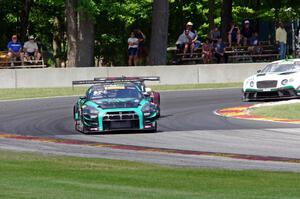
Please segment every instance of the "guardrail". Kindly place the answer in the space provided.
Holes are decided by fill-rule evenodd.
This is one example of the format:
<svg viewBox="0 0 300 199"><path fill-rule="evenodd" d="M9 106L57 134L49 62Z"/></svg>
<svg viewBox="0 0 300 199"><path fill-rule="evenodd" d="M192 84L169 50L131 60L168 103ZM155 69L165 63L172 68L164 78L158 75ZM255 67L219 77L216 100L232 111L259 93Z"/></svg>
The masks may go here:
<svg viewBox="0 0 300 199"><path fill-rule="evenodd" d="M165 66L118 67L95 67L73 68L51 68L29 69L4 69L0 70L0 88L16 88L61 87L71 87L74 80L81 80L92 79L95 77L110 77L126 75L127 76L160 76L161 80L160 82L149 82L149 84L160 84L164 85L179 84L217 83L242 82L244 79L263 67L266 63L245 63L241 64L220 64L198 65L187 65L173 66L169 65Z"/></svg>

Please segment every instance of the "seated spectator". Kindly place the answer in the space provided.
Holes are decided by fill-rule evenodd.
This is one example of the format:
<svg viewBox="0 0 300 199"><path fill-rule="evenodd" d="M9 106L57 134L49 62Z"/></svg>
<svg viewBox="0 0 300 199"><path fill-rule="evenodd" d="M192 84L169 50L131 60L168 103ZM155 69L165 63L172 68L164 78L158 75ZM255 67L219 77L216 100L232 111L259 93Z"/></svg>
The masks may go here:
<svg viewBox="0 0 300 199"><path fill-rule="evenodd" d="M219 37L221 37L220 31L219 30L217 26L216 26L210 31L209 35L209 39L212 41L214 42L212 43L217 43Z"/></svg>
<svg viewBox="0 0 300 199"><path fill-rule="evenodd" d="M184 31L178 38L176 42L177 52L182 52L185 47L185 46L189 41L188 36L187 38L188 31Z"/></svg>
<svg viewBox="0 0 300 199"><path fill-rule="evenodd" d="M11 62L12 60L10 59L16 58L20 58L22 65L24 65L24 55L22 51L22 47L21 43L17 40L17 35L13 35L12 38L12 39L8 44L7 46L8 50L8 57ZM12 67L14 64L12 61L11 63Z"/></svg>
<svg viewBox="0 0 300 199"><path fill-rule="evenodd" d="M258 47L259 42L258 39L258 34L259 33L255 32L251 34L253 35L249 38L249 44L250 46L248 47L248 51L253 54L260 54L262 53L262 49L259 45Z"/></svg>
<svg viewBox="0 0 300 199"><path fill-rule="evenodd" d="M231 21L230 27L228 33L228 39L229 47L233 46L231 45L233 44L240 45L240 30L238 26L234 24L236 23L232 22Z"/></svg>
<svg viewBox="0 0 300 199"><path fill-rule="evenodd" d="M212 59L212 50L210 40L207 38L205 43L203 43L202 48L202 53L203 63L206 64L210 63Z"/></svg>
<svg viewBox="0 0 300 199"><path fill-rule="evenodd" d="M128 65L131 66L135 66L137 65L138 55L138 46L139 42L138 37L137 39L134 32L131 32L130 37L128 39L128 54L129 56L128 61Z"/></svg>
<svg viewBox="0 0 300 199"><path fill-rule="evenodd" d="M252 35L254 32L251 26L250 27L250 22L249 20L245 20L244 23L244 25L242 29L241 28L241 33L243 44L244 46L249 45L250 45L250 39L252 36Z"/></svg>
<svg viewBox="0 0 300 199"><path fill-rule="evenodd" d="M37 43L35 41L33 36L29 36L29 39L26 43L25 41L24 48L25 56L26 60L31 62L33 57L36 62L36 64L41 57L41 53L39 52Z"/></svg>
<svg viewBox="0 0 300 199"><path fill-rule="evenodd" d="M184 54L186 54L189 49L190 51L190 57L194 56L193 55L194 50L196 46L197 43L197 47L199 47L199 43L197 39L198 39L197 31L193 28L193 24L192 22L188 22L186 25L185 34L188 39L188 43L185 44L184 50Z"/></svg>
<svg viewBox="0 0 300 199"><path fill-rule="evenodd" d="M228 61L228 56L225 52L225 44L223 42L221 36L220 38L219 36L218 41L215 46L215 56L217 59L217 63L220 63L222 57L223 59L224 57L224 62L227 63Z"/></svg>

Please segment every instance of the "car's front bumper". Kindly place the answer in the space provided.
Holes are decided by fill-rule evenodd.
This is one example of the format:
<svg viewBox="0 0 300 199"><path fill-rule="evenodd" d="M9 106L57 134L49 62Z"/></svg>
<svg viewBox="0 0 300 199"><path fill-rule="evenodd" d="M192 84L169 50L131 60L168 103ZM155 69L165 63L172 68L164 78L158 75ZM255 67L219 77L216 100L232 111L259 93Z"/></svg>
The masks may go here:
<svg viewBox="0 0 300 199"><path fill-rule="evenodd" d="M285 99L293 99L300 98L300 91L293 88L275 88L273 89L246 89L246 91L244 93L243 100L246 101L253 101L266 100Z"/></svg>
<svg viewBox="0 0 300 199"><path fill-rule="evenodd" d="M113 112L108 113L102 117L99 114L97 117L93 117L92 119L88 116L84 116L83 119L83 125L84 131L89 133L98 132L102 132L125 131L148 130L155 130L156 128L156 121L158 117L156 113L154 113L148 117L145 117L141 114L137 113L133 111L128 111L126 112Z"/></svg>

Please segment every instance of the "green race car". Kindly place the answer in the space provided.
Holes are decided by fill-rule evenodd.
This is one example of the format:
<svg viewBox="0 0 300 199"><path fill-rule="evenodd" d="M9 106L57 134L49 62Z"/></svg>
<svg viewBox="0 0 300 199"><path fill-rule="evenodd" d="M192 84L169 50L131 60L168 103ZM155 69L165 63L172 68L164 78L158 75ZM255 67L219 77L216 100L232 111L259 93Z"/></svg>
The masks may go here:
<svg viewBox="0 0 300 199"><path fill-rule="evenodd" d="M86 81L73 81L73 84L86 84L95 83L97 84L91 86L87 91L85 96L79 98L74 106L74 111L75 129L80 132L85 133L118 131L129 130L138 130L157 131L157 123L158 115L157 106L151 102L151 98L145 97L140 89L134 83L124 82L107 83L103 82L98 84L97 81L92 82L88 80Z"/></svg>

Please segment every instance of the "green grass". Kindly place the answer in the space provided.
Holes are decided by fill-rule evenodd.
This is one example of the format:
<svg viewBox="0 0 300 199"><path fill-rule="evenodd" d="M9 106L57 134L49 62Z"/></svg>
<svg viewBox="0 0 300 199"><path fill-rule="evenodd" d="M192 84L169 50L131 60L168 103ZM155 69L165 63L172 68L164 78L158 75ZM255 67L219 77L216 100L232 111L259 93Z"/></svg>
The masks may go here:
<svg viewBox="0 0 300 199"><path fill-rule="evenodd" d="M80 95L84 95L85 91L86 91L87 87L75 87L74 89L70 88L28 88L6 89L0 89L0 100L11 99L34 98L43 97L61 96ZM217 84L194 84L172 85L160 85L152 86L150 87L154 90L160 91L167 90L179 90L196 89L219 88L232 88L232 87L236 88L241 87L241 83L229 83L223 84L219 83Z"/></svg>
<svg viewBox="0 0 300 199"><path fill-rule="evenodd" d="M267 117L280 118L293 119L300 120L300 103L296 103L298 104L279 105L267 107L263 107L257 108L251 111L251 114L256 115L264 116Z"/></svg>
<svg viewBox="0 0 300 199"><path fill-rule="evenodd" d="M215 199L255 199L259 198L268 199L295 199L300 197L300 173L252 171L216 170L188 168L174 168L123 161L100 159L67 157L61 156L11 152L1 150L0 155L0 198L10 199L11 198L23 199L32 198L40 199L65 198L76 199L83 198L87 199L92 198L118 198L122 199L131 198L151 198L155 199L159 198L166 199L188 198Z"/></svg>

